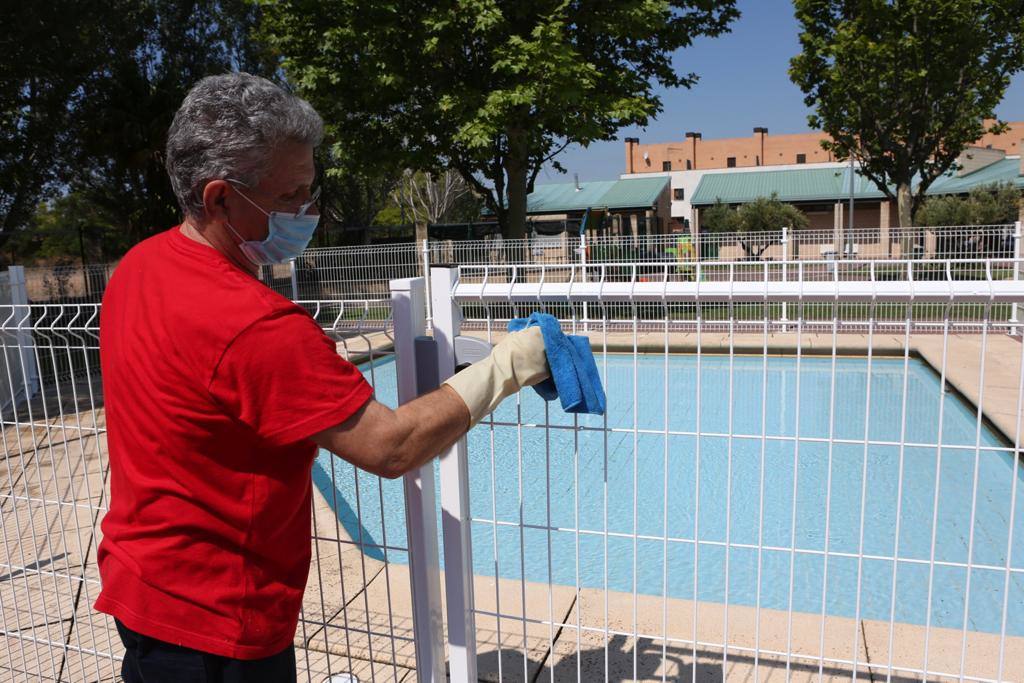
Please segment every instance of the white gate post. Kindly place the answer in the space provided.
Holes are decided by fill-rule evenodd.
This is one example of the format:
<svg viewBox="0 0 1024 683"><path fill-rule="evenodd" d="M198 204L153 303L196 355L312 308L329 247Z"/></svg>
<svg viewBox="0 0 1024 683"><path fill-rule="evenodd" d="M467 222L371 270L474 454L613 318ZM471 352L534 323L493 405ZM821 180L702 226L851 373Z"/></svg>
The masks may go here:
<svg viewBox="0 0 1024 683"><path fill-rule="evenodd" d="M467 441L465 435L442 454L440 462L442 522L444 546L446 596L450 675L453 682L477 682L476 647L468 476ZM460 333L461 313L450 297L458 276L457 267L435 266L431 268L432 321L434 338L437 345L439 381L454 375L455 364L454 339Z"/></svg>
<svg viewBox="0 0 1024 683"><path fill-rule="evenodd" d="M443 683L445 679L444 641L437 527L434 471L432 462L404 475L403 479L413 612L413 622L418 680L430 683ZM419 395L415 348L416 339L425 334L425 278L390 280L390 287L394 326L394 343L399 403L404 404Z"/></svg>
<svg viewBox="0 0 1024 683"><path fill-rule="evenodd" d="M1022 253L1022 221L1016 221L1013 234L1014 245L1013 258L1014 256L1013 271L1013 279L1016 281L1020 280L1021 269L1024 265L1020 261ZM1018 329L1015 324L1019 322L1018 313L1018 303L1014 302L1011 306L1011 314L1010 321L1013 325L1010 329L1011 335L1017 335Z"/></svg>

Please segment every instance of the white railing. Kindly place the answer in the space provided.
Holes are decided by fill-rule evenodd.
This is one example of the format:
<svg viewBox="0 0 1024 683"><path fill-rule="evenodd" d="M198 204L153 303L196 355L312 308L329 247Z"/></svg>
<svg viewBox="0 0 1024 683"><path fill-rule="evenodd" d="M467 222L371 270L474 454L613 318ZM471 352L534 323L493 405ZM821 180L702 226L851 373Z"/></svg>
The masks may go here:
<svg viewBox="0 0 1024 683"><path fill-rule="evenodd" d="M308 250L290 272L282 265L273 279L277 289L287 294L290 277L292 297L380 297L391 279L426 276L432 264L508 266L514 265L583 267L592 265L644 263L653 268L670 267L678 277L692 277L697 264L772 263L789 270L784 264L803 262L801 272L805 278L826 278L833 270L832 261L840 262L845 270L866 269L865 261L988 261L995 277L1012 277L1012 263L1021 259L1021 224L1008 225L898 229L856 229L852 231L788 230L749 234L658 235L602 237L569 235L537 236L521 240L489 239ZM702 272L713 277L723 276L727 269L705 267ZM552 272L553 277L565 277L565 273Z"/></svg>
<svg viewBox="0 0 1024 683"><path fill-rule="evenodd" d="M880 228L781 230L756 233L721 233L596 236L565 232L555 235L537 235L523 240L506 240L497 235L481 240L433 240L426 242L309 249L293 263L261 268L261 279L281 294L293 299L346 299L387 298L389 280L428 275L431 264L481 265L576 265L648 262L671 264L682 273L692 269L697 262L778 262L838 260L989 259L998 269L1010 260L1021 258L1021 228L1019 224L906 228ZM95 264L84 267L71 265L25 268L25 277L30 303L99 303L115 264Z"/></svg>
<svg viewBox="0 0 1024 683"><path fill-rule="evenodd" d="M609 398L604 417L567 415L525 390L443 455L440 468L451 679L746 680L805 678L1024 680L1024 541L1018 533L1024 399L1024 345L1006 334L1011 324L988 314L997 303L1024 301L1022 283L991 277L967 284L947 270L944 280L853 278L833 267L834 277L809 282L779 277L711 282L642 278L643 264L630 264L624 281L565 279L560 267L538 266L539 277L511 277L509 265L433 269L433 319L442 377L453 370L453 339L467 330L495 342L509 319L542 309L559 315L566 332L589 335ZM916 320L920 300L955 302L969 296L984 309L973 325ZM862 303L869 323L853 336L843 334L840 303ZM903 317L882 328L886 306L900 306ZM728 315L706 321L705 312L724 301ZM776 295L790 300L789 318L780 317ZM804 314L829 301L828 317ZM906 261L908 275L927 264ZM760 312L736 319L741 307Z"/></svg>

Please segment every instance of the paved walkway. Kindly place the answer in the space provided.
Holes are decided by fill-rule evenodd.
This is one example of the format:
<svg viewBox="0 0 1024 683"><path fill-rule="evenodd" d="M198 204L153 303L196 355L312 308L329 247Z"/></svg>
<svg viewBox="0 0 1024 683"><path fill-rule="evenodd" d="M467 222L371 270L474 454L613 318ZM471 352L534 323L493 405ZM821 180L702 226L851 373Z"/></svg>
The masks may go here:
<svg viewBox="0 0 1024 683"><path fill-rule="evenodd" d="M983 338L982 335L951 335L947 342L945 370L947 383L956 389L975 407L981 404L983 414L1018 451L1024 446L1024 436L1022 420L1024 377L1021 372L1022 344L1020 339L1001 334L990 334ZM912 340L912 348L941 375L943 367L943 341L941 336L923 335Z"/></svg>

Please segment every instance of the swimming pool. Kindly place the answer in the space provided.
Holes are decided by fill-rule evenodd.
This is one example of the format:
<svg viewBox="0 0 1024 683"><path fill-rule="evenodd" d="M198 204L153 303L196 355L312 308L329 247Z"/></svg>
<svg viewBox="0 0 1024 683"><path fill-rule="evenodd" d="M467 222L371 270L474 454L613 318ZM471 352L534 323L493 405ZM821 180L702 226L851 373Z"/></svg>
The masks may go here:
<svg viewBox="0 0 1024 683"><path fill-rule="evenodd" d="M960 397L941 391L938 376L919 360L896 358L873 358L870 371L871 406L865 410L869 360L848 356L800 358L784 357L701 355L699 441L696 355L610 355L596 359L607 372L608 430L602 417L581 416L583 431L495 425L480 425L469 436L471 510L474 519L512 522L516 527L475 520L473 527L474 573L507 578L576 586L579 542L579 586L632 592L635 546L638 593L661 596L665 562L669 597L693 599L694 537L699 539L697 579L699 601L726 602L725 543L729 544L728 603L757 605L758 548L762 518L760 606L820 614L827 542L826 614L853 618L856 612L858 570L861 574L860 617L888 621L892 605L893 555L899 526L894 620L914 624L926 623L940 405L943 412L931 626L962 628L967 569L942 563L967 563L976 441L981 445L972 559L969 616L968 630L999 633L1001 625L1014 461L1003 442ZM333 499L330 471L334 467L338 516L351 537L372 544L406 546L401 480L383 482L359 472L359 514L355 513L356 474L351 466L321 452L314 467L314 482L329 502ZM1007 633L1024 636L1024 573L1011 573ZM387 359L362 369L376 383L378 400L395 405L395 365ZM1011 566L1024 569L1024 499L1018 495ZM522 393L521 424L545 423L545 404L531 390ZM508 399L494 415L497 422L516 423L516 401ZM572 418L552 404L547 415L552 425L572 425ZM388 551L389 561L407 563L405 552ZM899 521L897 515L901 450L903 471ZM865 508L860 499L866 458ZM383 550L366 551L383 560ZM863 552L859 552L863 511Z"/></svg>

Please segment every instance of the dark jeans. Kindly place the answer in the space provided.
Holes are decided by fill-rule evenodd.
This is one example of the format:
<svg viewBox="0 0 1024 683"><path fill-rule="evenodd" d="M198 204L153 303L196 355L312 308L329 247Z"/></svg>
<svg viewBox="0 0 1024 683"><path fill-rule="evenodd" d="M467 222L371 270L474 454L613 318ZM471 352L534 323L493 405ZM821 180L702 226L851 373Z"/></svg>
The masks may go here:
<svg viewBox="0 0 1024 683"><path fill-rule="evenodd" d="M242 660L223 657L168 643L134 632L116 619L116 626L126 651L121 673L124 683L296 683L296 668L294 647L290 646L278 654L259 660Z"/></svg>

